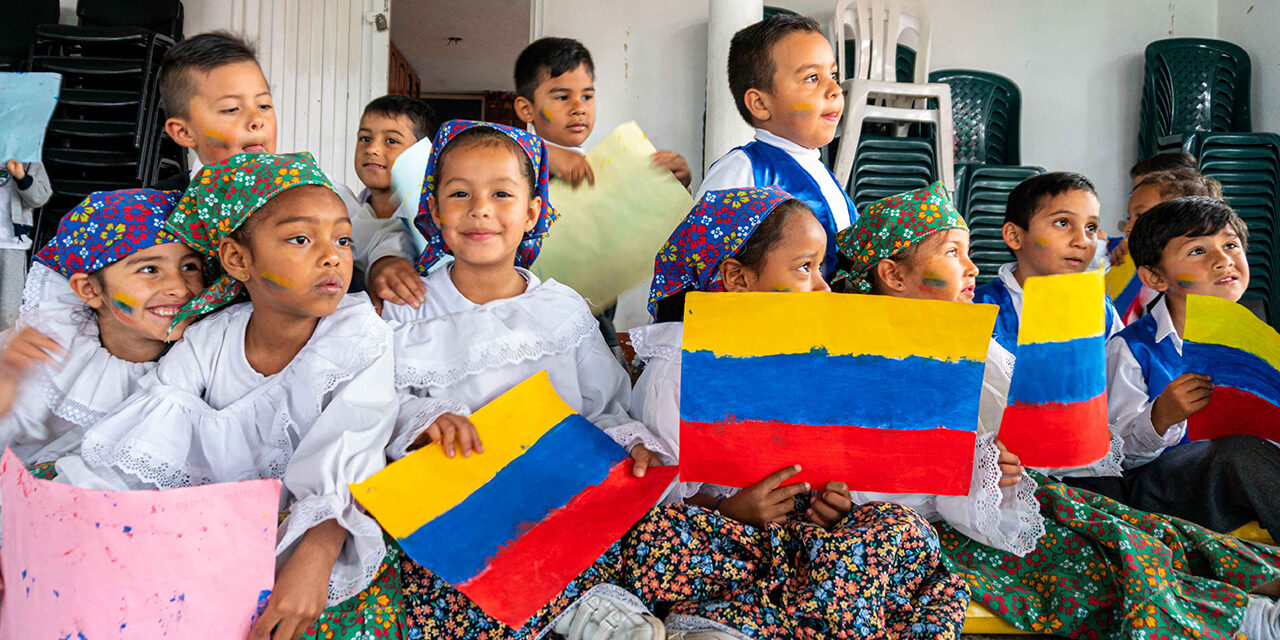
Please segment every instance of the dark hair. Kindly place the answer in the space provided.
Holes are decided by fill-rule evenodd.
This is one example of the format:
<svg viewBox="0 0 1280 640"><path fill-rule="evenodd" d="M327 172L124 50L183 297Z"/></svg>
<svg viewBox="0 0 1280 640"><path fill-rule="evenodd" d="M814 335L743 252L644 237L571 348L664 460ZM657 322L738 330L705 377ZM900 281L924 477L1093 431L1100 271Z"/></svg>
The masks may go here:
<svg viewBox="0 0 1280 640"><path fill-rule="evenodd" d="M1196 171L1198 167L1196 156L1183 152L1166 152L1158 154L1134 164L1129 171L1131 179L1135 179L1143 175L1159 171L1180 170Z"/></svg>
<svg viewBox="0 0 1280 640"><path fill-rule="evenodd" d="M588 71L594 78L594 66L590 53L582 43L574 39L555 37L545 37L531 43L518 56L515 64L514 77L516 93L532 102L536 88L543 82L542 74L546 72L548 80L577 69L580 65L586 65Z"/></svg>
<svg viewBox="0 0 1280 640"><path fill-rule="evenodd" d="M1160 185L1160 196L1167 198L1198 196L1206 196L1221 200L1223 198L1221 184L1216 180L1193 171L1181 170L1165 170L1144 174L1133 189L1148 185Z"/></svg>
<svg viewBox="0 0 1280 640"><path fill-rule="evenodd" d="M527 153L514 139L495 128L486 126L477 126L466 130L454 137L440 150L436 160L433 176L436 186L439 187L446 160L456 151L465 147L494 147L505 148L518 157L522 171L530 189L530 196L534 195L537 180L532 163Z"/></svg>
<svg viewBox="0 0 1280 640"><path fill-rule="evenodd" d="M728 81L733 99L740 114L749 125L755 125L750 113L745 104L745 93L750 89L772 91L776 65L773 58L773 48L782 39L794 33L822 33L820 25L812 18L788 13L780 13L737 31L731 40L728 56Z"/></svg>
<svg viewBox="0 0 1280 640"><path fill-rule="evenodd" d="M786 222L792 214L803 212L814 215L812 209L802 201L792 198L779 203L761 222L746 240L731 257L746 267L756 270L762 266L770 250L781 240ZM683 317L684 299L688 290L684 290L660 300L655 305L655 322L666 322L681 321Z"/></svg>
<svg viewBox="0 0 1280 640"><path fill-rule="evenodd" d="M1204 196L1192 196L1172 199L1153 206L1137 219L1128 239L1129 251L1133 258L1135 266L1155 267L1159 265L1164 248L1172 239L1183 236L1198 237L1212 235L1229 226L1239 237L1242 248L1247 247L1248 230L1244 222L1229 205L1215 198Z"/></svg>
<svg viewBox="0 0 1280 640"><path fill-rule="evenodd" d="M1018 184L1010 194L1007 200L1004 223L1012 222L1023 229L1027 229L1034 214L1043 204L1044 199L1054 197L1070 191L1084 191L1096 195L1095 186L1088 178L1080 174L1071 172L1051 172L1030 177Z"/></svg>
<svg viewBox="0 0 1280 640"><path fill-rule="evenodd" d="M404 95L385 95L370 102L364 109L363 115L376 114L390 118L405 117L411 122L413 129L412 134L419 140L433 138L439 126L434 110L424 101Z"/></svg>
<svg viewBox="0 0 1280 640"><path fill-rule="evenodd" d="M242 62L257 62L255 48L249 42L226 31L215 31L190 37L177 44L165 54L160 66L158 83L161 106L169 117L187 117L190 101L196 92L196 83L191 73L196 71L206 73L225 65Z"/></svg>

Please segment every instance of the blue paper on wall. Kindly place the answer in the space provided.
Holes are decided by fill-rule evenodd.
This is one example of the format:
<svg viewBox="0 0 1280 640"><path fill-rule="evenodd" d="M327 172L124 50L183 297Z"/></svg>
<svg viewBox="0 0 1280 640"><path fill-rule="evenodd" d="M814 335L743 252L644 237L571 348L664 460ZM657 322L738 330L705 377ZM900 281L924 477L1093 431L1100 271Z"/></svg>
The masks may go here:
<svg viewBox="0 0 1280 640"><path fill-rule="evenodd" d="M40 161L45 130L56 105L62 76L55 73L6 73L0 73L0 131L0 166L10 158L23 162Z"/></svg>

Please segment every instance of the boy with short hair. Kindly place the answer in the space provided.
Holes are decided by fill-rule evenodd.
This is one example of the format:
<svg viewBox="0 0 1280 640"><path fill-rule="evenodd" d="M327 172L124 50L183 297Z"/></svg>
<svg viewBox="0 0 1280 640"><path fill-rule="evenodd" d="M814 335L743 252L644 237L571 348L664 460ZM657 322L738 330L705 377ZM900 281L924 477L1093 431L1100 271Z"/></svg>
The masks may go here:
<svg viewBox="0 0 1280 640"><path fill-rule="evenodd" d="M581 42L569 38L547 37L533 42L522 51L515 64L514 77L518 97L514 101L515 111L522 121L533 125L535 133L547 143L549 172L576 187L584 180L594 185L594 176L585 158L583 145L593 130L595 118L594 64L589 52ZM691 173L687 162L680 154L670 151L658 151L652 155L653 164L668 170L688 188L691 181Z"/></svg>
<svg viewBox="0 0 1280 640"><path fill-rule="evenodd" d="M1208 295L1238 301L1248 287L1249 269L1246 257L1247 227L1228 205L1211 197L1196 196L1169 200L1153 207L1136 220L1130 239L1131 254L1143 284L1163 294L1147 316L1124 329L1107 344L1109 418L1113 433L1123 439L1125 447L1124 478L1100 484L1097 490L1139 509L1181 517L1218 531L1230 531L1256 519L1273 534L1280 531L1280 494L1275 491L1275 479L1280 476L1280 448L1256 436L1235 435L1210 441L1188 442L1185 437L1187 418L1207 405L1213 392L1213 381L1195 372L1182 373L1181 350L1188 294Z"/></svg>
<svg viewBox="0 0 1280 640"><path fill-rule="evenodd" d="M778 14L740 30L732 37L727 64L730 88L740 115L756 129L755 140L724 155L711 166L700 188L699 198L706 191L745 187L778 186L808 204L828 232L828 250L822 267L825 274L833 270L836 259L835 233L856 221L858 213L844 189L820 158L820 148L829 144L835 135L844 106L844 95L839 85L837 63L822 28L813 19L793 14Z"/></svg>

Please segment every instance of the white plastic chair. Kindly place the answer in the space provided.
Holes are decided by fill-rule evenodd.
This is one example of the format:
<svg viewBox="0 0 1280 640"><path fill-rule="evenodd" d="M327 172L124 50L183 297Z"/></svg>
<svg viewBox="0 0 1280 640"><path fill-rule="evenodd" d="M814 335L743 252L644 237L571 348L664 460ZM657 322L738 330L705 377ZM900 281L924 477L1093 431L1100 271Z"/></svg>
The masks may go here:
<svg viewBox="0 0 1280 640"><path fill-rule="evenodd" d="M920 0L838 0L832 22L833 39L845 94L845 109L834 173L840 185L847 185L851 175L863 122L867 120L901 123L926 123L935 125L936 136L935 145L940 177L948 191L954 191L954 149L950 86L946 83L927 83L931 30L930 16ZM896 50L903 34L912 30L919 34L913 83L896 83ZM857 47L856 69L851 76L845 57L845 40L856 37ZM929 98L937 100L938 109L925 108ZM867 104L874 97L877 104Z"/></svg>

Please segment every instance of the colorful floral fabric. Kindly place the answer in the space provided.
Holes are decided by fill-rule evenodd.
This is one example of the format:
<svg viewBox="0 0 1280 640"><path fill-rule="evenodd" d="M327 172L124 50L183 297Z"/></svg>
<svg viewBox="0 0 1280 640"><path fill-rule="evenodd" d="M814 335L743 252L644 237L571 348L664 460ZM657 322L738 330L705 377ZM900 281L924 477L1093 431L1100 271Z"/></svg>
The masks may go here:
<svg viewBox="0 0 1280 640"><path fill-rule="evenodd" d="M654 277L649 296L648 309L651 317L656 317L656 304L659 300L689 289L709 292L724 291L718 266L727 258L732 257L750 237L767 216L780 204L793 198L790 194L778 187L757 187L710 191L706 192L656 255Z"/></svg>
<svg viewBox="0 0 1280 640"><path fill-rule="evenodd" d="M535 178L535 189L531 195L541 197L541 210L539 218L532 230L525 233L516 255L516 266L527 267L533 263L539 253L543 239L558 216L550 201L548 188L549 180L547 150L541 138L520 129L493 123L468 120L451 120L442 125L434 138L432 151L426 167L418 213L415 218L415 225L426 240L426 245L416 265L418 272L425 276L432 266L447 254L451 254L438 227L430 215L428 199L435 191L436 164L443 149L460 133L476 127L488 127L501 132L513 139L525 152L533 166Z"/></svg>
<svg viewBox="0 0 1280 640"><path fill-rule="evenodd" d="M219 246L222 240L241 226L250 215L284 191L303 185L319 185L337 192L308 152L291 154L241 153L215 164L204 166L192 180L167 222L166 229L205 257L209 273L221 273L217 259ZM173 319L173 326L192 316L207 314L231 302L242 289L240 282L223 273L206 290L185 305Z"/></svg>
<svg viewBox="0 0 1280 640"><path fill-rule="evenodd" d="M1047 531L1033 552L1022 558L973 542L944 523L938 524L946 566L969 582L974 598L1019 629L1039 633L1090 639L1152 638L1235 638L1246 608L1247 591L1280 577L1280 550L1212 532L1185 520L1137 511L1105 497L1037 476L1039 497Z"/></svg>
<svg viewBox="0 0 1280 640"><path fill-rule="evenodd" d="M400 551L388 536L388 551L378 575L366 589L337 605L325 609L318 620L302 637L306 640L401 640L409 637L408 633L400 567Z"/></svg>
<svg viewBox="0 0 1280 640"><path fill-rule="evenodd" d="M637 595L651 610L666 617L669 626L724 626L748 637L763 639L957 638L969 600L965 583L958 577L941 569L937 539L927 523L916 512L896 504L874 503L854 510L833 531L795 520L758 529L693 505L671 505L655 509L521 629L513 630L485 615L465 597L419 566L405 560L406 601L409 608L410 638L464 638L478 640L534 637L590 587L606 581Z"/></svg>
<svg viewBox="0 0 1280 640"><path fill-rule="evenodd" d="M149 189L127 189L93 193L63 217L53 238L34 256L34 260L68 277L77 273L93 273L140 250L161 244L181 241L165 230L165 222L181 196L180 192Z"/></svg>
<svg viewBox="0 0 1280 640"><path fill-rule="evenodd" d="M967 229L966 223L956 210L942 182L936 182L929 187L881 199L868 206L854 224L838 233L836 243L841 255L853 262L848 268L839 270L833 278L833 283L845 279L861 293L871 293L870 271L880 260L889 258L916 243L936 233L951 229Z"/></svg>

